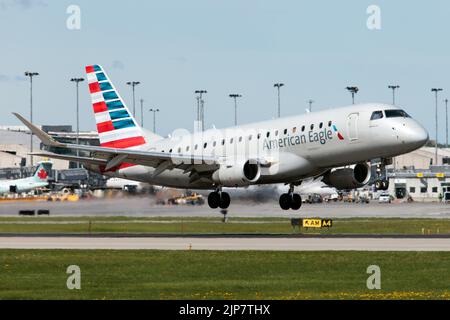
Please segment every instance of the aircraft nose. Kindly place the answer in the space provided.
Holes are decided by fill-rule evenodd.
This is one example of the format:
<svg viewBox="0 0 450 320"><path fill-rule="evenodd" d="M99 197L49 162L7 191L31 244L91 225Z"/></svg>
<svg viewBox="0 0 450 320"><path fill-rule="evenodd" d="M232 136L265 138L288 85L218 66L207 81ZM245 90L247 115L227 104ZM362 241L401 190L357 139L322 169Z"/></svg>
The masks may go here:
<svg viewBox="0 0 450 320"><path fill-rule="evenodd" d="M426 129L416 122L415 124L408 127L406 138L405 136L406 143L412 147L416 148L420 148L421 147L427 143L429 139L429 135Z"/></svg>

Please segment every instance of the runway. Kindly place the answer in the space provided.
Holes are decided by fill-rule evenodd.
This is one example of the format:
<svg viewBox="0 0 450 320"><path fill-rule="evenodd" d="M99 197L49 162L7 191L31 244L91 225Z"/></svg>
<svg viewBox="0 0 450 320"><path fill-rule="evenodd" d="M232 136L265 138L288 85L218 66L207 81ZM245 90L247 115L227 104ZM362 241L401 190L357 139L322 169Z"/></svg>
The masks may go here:
<svg viewBox="0 0 450 320"><path fill-rule="evenodd" d="M376 200L368 204L342 203L303 204L299 211L284 211L280 209L277 200L269 201L264 203L251 201L236 200L232 203L228 211L228 217L281 217L286 218L311 216L315 217L338 218L367 217L396 218L437 218L450 219L450 205L443 203L403 203L379 204ZM81 200L77 202L19 202L1 203L0 208L0 216L17 216L19 210L31 210L46 209L50 210L52 216L97 216L164 217L174 216L181 217L215 217L220 216L220 211L211 209L207 205L199 206L186 205L174 206L167 206L156 205L154 197L130 197L124 198Z"/></svg>
<svg viewBox="0 0 450 320"><path fill-rule="evenodd" d="M373 238L326 237L283 238L273 237L242 237L238 238L228 237L109 237L70 237L66 236L56 237L41 236L29 237L0 237L0 249L68 249L85 250L102 249L125 250L219 250L223 251L230 250L287 251L450 251L450 239L446 238Z"/></svg>

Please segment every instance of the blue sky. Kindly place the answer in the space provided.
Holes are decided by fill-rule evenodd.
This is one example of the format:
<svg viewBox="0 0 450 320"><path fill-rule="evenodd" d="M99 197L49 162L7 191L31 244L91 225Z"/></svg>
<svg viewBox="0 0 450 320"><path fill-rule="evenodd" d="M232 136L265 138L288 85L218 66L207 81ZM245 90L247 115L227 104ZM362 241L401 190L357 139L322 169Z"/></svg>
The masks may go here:
<svg viewBox="0 0 450 320"><path fill-rule="evenodd" d="M276 114L276 93L272 83L281 81L287 85L282 88L282 116L303 113L310 98L316 101L312 107L317 110L350 104L350 96L344 87L356 84L360 89L356 102L391 102L391 93L387 88L388 83L401 85L396 101L423 123L434 138L434 101L430 89L435 86L444 88L439 101L450 95L450 43L448 39L450 28L450 1L372 1L358 0L336 1L258 1L254 0L200 1L110 1L0 0L0 68L1 124L12 125L19 124L10 113L15 110L29 117L29 84L23 76L25 70L38 71L41 75L35 80L35 122L42 124L75 124L75 89L69 78L84 75L84 65L102 64L123 97L131 108L131 89L124 83L133 79L142 83L137 89L137 99L145 99L146 109L157 107L161 109L158 118L159 133L166 135L176 128L192 129L196 111L195 89L206 89L206 125L221 127L232 125L234 120L233 105L228 93L239 93L244 96L239 101L239 121L243 123L273 118ZM95 125L87 87L85 83L80 86L81 130L93 130ZM66 9L71 3L81 7L81 30L67 30L66 25ZM368 30L366 8L373 3L381 8L381 30ZM440 103L440 141L444 139L444 104ZM145 117L146 127L151 129L151 114L147 112Z"/></svg>

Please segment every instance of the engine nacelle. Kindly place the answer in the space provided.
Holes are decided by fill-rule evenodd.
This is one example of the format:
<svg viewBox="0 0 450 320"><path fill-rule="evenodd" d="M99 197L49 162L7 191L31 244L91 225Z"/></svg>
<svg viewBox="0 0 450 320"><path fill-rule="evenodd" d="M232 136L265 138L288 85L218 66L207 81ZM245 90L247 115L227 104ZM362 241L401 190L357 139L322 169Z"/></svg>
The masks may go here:
<svg viewBox="0 0 450 320"><path fill-rule="evenodd" d="M247 186L255 182L260 178L261 172L260 166L258 162L254 160L243 160L245 161L240 161L232 165L223 164L213 173L212 178L214 182L221 185L221 186L228 187Z"/></svg>
<svg viewBox="0 0 450 320"><path fill-rule="evenodd" d="M352 168L348 168L338 169L334 171L327 173L324 177L322 181L326 184L339 190L352 189L360 188L365 185L369 182L371 176L371 172L370 168L367 164L363 163L359 163Z"/></svg>

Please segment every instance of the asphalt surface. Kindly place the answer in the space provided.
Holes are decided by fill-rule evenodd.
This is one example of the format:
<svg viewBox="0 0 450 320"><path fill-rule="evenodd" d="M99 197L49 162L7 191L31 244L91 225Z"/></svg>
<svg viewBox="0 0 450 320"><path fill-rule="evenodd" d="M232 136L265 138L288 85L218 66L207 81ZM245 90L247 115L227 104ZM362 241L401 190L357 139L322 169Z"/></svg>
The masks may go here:
<svg viewBox="0 0 450 320"><path fill-rule="evenodd" d="M317 236L306 235L294 236L272 235L201 235L159 235L145 234L123 235L107 234L100 235L58 234L10 234L0 236L0 248L7 249L147 249L170 250L246 250L293 251L353 250L370 251L450 251L450 238L445 236L391 235L339 235ZM444 218L450 218L450 206L442 203L403 203L381 204L375 201L368 204L332 203L324 204L306 204L298 211L281 211L276 201L260 203L240 200L234 201L227 212L230 217L319 217L340 218L359 217ZM122 216L139 217L143 216L216 217L220 214L220 210L212 210L207 205L199 206L184 205L176 206L167 206L155 205L155 198L138 197L84 200L76 202L0 202L0 216L17 216L19 210L40 209L49 209L51 216Z"/></svg>
<svg viewBox="0 0 450 320"><path fill-rule="evenodd" d="M0 249L84 249L88 250L97 249L132 250L154 249L159 250L253 250L276 251L402 251L450 251L450 239L420 238L410 238L406 239L394 238L304 238L303 239L262 237L258 238L236 238L224 237L210 238L188 237L154 237L140 238L136 237L120 238L107 237L103 238L95 237L0 237Z"/></svg>
<svg viewBox="0 0 450 320"><path fill-rule="evenodd" d="M450 218L450 204L440 203L402 203L380 204L376 201L366 204L336 203L304 204L299 211L284 211L280 209L276 200L263 203L258 203L251 200L245 201L233 201L227 212L230 217L327 217L331 218L370 217L382 217L387 218L391 217L412 218ZM186 217L191 216L206 217L217 217L221 211L210 209L207 205L199 206L186 205L172 206L155 205L155 199L151 197L130 197L126 198L119 198L96 200L81 200L77 202L0 202L0 216L17 216L19 210L36 209L49 209L51 216L168 216Z"/></svg>

